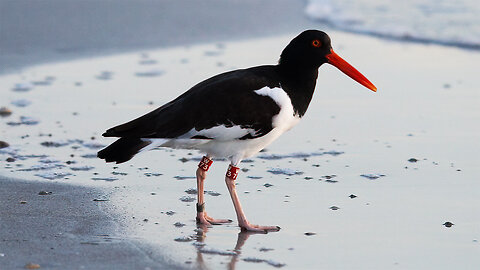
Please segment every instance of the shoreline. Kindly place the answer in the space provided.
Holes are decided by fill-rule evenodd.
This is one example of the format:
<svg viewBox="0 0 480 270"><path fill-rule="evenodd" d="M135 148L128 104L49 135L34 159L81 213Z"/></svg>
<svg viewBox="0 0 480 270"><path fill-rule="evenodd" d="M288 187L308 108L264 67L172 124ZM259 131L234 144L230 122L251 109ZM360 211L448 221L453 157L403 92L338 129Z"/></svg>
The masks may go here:
<svg viewBox="0 0 480 270"><path fill-rule="evenodd" d="M30 181L1 177L0 182L2 186L0 193L2 204L0 211L0 268L5 269L20 269L30 263L40 265L41 269L91 268L96 269L137 269L141 268L160 269L180 269L163 258L156 259L140 248L132 241L123 237L122 229L116 221L117 217L113 216L107 201L101 201L110 191L100 188L84 187L67 183Z"/></svg>
<svg viewBox="0 0 480 270"><path fill-rule="evenodd" d="M6 1L0 3L0 10L10 11L0 16L0 24L4 28L0 33L0 75L20 71L25 67L53 62L61 62L77 59L157 49L206 43L217 41L232 41L250 38L274 36L291 32L296 32L311 27L315 28L318 23L310 20L303 14L304 2L291 0L276 1L272 0L259 2L254 0L238 1L205 0L200 2L192 0L182 1L158 1L154 2L145 0L136 1L134 6L127 0L116 1L114 6L108 1L71 1L49 0L40 2L22 1ZM286 19L277 14L299 14ZM51 10L56 10L57 15L52 22ZM213 22L218 27L211 27ZM65 22L59 26L58 21Z"/></svg>

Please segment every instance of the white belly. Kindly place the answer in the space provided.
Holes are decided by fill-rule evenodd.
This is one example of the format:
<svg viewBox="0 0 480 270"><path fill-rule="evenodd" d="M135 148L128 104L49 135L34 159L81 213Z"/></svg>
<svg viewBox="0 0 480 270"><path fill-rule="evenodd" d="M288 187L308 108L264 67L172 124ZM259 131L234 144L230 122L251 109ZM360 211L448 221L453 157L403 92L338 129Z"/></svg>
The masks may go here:
<svg viewBox="0 0 480 270"><path fill-rule="evenodd" d="M252 156L270 144L282 134L290 129L299 122L300 117L294 113L294 109L286 92L280 88L270 88L266 87L255 91L257 94L270 97L279 105L280 109L279 113L272 118L272 130L264 136L252 139L247 139L243 140L237 139L232 140L226 139L214 139L210 140L194 139L150 139L152 143L147 150L157 147L167 147L176 148L195 149L214 157L228 158L234 164L238 164L241 160Z"/></svg>

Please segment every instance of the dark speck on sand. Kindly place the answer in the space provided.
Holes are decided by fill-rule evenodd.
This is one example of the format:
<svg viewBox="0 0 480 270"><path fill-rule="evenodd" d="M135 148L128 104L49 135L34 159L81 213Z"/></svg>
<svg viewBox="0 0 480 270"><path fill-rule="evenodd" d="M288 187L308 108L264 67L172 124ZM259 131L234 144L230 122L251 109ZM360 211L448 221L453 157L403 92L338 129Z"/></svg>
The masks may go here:
<svg viewBox="0 0 480 270"><path fill-rule="evenodd" d="M448 221L443 224L441 224L448 228L452 227L454 224L451 222Z"/></svg>
<svg viewBox="0 0 480 270"><path fill-rule="evenodd" d="M1 107L0 110L0 115L1 117L5 117L11 115L12 113L13 112L9 109L5 107Z"/></svg>
<svg viewBox="0 0 480 270"><path fill-rule="evenodd" d="M3 148L9 147L9 144L3 141L0 141L0 149Z"/></svg>

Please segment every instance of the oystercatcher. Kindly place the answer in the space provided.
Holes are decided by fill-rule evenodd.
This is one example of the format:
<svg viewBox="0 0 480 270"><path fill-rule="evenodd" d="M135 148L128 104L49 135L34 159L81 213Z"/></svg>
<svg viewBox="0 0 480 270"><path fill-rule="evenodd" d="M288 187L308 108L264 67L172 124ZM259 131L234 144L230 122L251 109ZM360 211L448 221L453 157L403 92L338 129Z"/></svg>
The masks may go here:
<svg viewBox="0 0 480 270"><path fill-rule="evenodd" d="M213 158L227 158L230 164L226 174L225 181L234 205L239 225L243 230L254 231L277 231L281 228L277 226L261 226L248 223L237 195L234 182L239 172L238 166L241 161L257 153L299 122L307 109L314 91L319 67L325 63L331 64L370 90L376 91L376 87L370 81L333 51L330 38L325 32L314 30L307 30L295 37L282 52L278 65L266 65L232 71L217 75L199 83L177 98L153 111L124 124L108 129L102 136L109 137L120 137L116 141L98 153L98 157L108 162L122 163L129 160L138 153L160 147L191 149L197 149L205 154L198 166L196 173L197 181L197 222L203 224L215 224L232 222L226 219L213 219L205 212L204 191L204 182Z"/></svg>

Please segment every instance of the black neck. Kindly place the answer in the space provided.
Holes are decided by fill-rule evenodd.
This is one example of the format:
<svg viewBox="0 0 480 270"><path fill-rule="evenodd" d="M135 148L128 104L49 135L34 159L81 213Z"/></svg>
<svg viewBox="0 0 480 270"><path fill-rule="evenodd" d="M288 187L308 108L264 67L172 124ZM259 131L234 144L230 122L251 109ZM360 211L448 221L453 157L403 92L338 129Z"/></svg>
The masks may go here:
<svg viewBox="0 0 480 270"><path fill-rule="evenodd" d="M297 114L301 117L305 114L313 95L318 75L318 67L312 68L292 68L289 66L280 64L276 67L282 79L281 83L282 89L286 91L290 98L296 114Z"/></svg>

